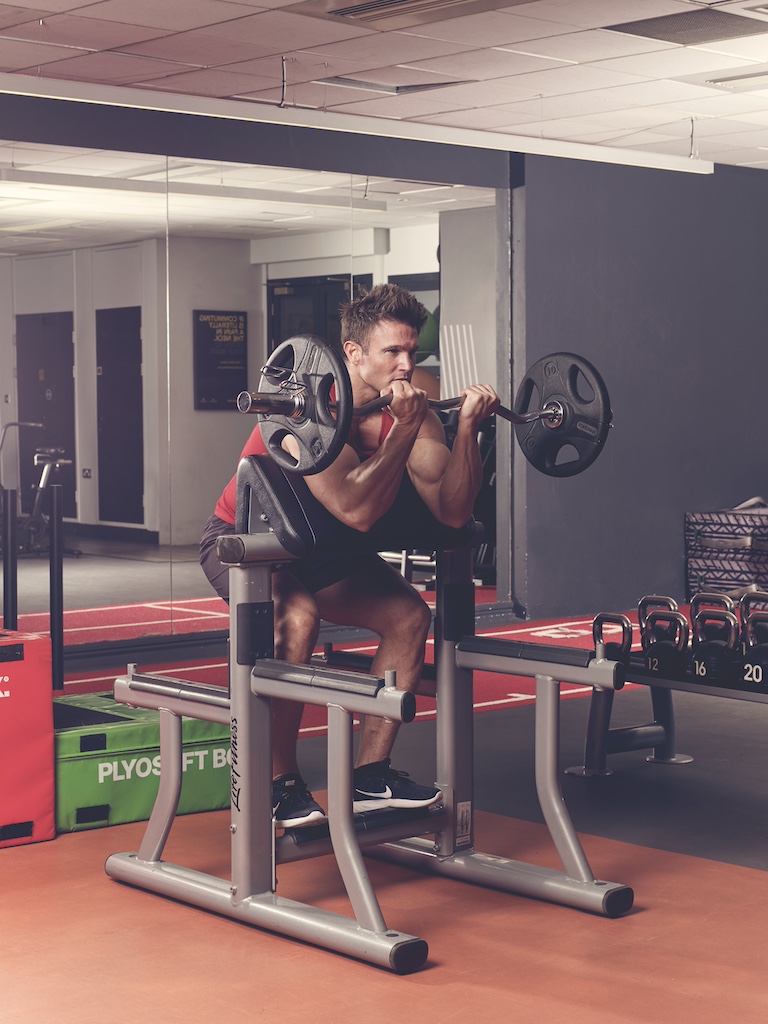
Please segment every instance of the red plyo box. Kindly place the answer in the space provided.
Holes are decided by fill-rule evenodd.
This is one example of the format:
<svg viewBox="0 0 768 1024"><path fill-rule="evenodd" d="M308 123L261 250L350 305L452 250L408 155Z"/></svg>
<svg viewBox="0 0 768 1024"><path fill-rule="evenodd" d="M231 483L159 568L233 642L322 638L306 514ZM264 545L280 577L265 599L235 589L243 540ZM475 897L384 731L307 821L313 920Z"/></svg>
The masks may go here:
<svg viewBox="0 0 768 1024"><path fill-rule="evenodd" d="M38 634L0 631L0 848L48 840L55 837L55 790L51 652L50 638Z"/></svg>

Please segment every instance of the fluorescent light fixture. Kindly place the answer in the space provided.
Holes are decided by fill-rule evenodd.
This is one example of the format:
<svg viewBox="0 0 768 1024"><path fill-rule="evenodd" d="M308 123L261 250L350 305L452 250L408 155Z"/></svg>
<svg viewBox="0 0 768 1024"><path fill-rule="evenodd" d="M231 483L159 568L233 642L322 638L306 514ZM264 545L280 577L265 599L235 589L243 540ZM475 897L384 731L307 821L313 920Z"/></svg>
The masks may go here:
<svg viewBox="0 0 768 1024"><path fill-rule="evenodd" d="M360 90L370 91L392 95L407 95L435 89L464 84L468 84L468 80L445 81L432 83L401 85L390 85L386 84L354 79L346 77L333 76L325 79L313 80L312 84L325 85Z"/></svg>
<svg viewBox="0 0 768 1024"><path fill-rule="evenodd" d="M241 101L200 97L130 88L48 80L4 73L0 77L0 93L30 96L105 106L125 107L255 123L290 125L334 132L421 141L479 149L537 155L701 174L714 174L714 163L696 158L515 135L376 117L248 103Z"/></svg>
<svg viewBox="0 0 768 1024"><path fill-rule="evenodd" d="M768 87L768 69L759 71L753 70L742 74L725 76L717 78L706 79L707 83L733 89L742 90L750 90L756 88L764 89Z"/></svg>

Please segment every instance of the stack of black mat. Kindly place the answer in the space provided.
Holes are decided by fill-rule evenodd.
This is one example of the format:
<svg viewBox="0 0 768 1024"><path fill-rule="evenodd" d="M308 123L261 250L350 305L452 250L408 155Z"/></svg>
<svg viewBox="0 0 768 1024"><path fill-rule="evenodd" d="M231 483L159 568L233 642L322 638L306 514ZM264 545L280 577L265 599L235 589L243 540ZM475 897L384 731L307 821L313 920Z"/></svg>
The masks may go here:
<svg viewBox="0 0 768 1024"><path fill-rule="evenodd" d="M755 497L734 508L710 512L690 512L685 514L684 534L685 539L687 599L702 590L724 593L741 590L751 587L762 590L768 589L768 504L763 498Z"/></svg>

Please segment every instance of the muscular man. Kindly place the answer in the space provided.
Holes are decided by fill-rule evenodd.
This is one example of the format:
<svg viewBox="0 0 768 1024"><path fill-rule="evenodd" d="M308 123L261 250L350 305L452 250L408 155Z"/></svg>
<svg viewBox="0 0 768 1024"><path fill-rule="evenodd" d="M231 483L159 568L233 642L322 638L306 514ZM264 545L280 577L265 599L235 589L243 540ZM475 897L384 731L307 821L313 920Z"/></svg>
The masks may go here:
<svg viewBox="0 0 768 1024"><path fill-rule="evenodd" d="M473 385L465 390L453 448L448 450L439 418L429 409L426 393L411 384L419 333L427 312L414 296L396 285L381 285L341 309L342 345L352 386L353 404L356 408L386 392L393 396L388 407L353 422L351 434L337 460L323 472L305 478L312 495L348 528L374 536L387 516L409 517L419 503L441 524L459 529L468 521L483 478L477 439L479 425L498 408L499 400L491 386ZM371 672L378 675L394 669L398 688L414 692L419 684L431 614L421 597L394 569L374 553L336 552L295 562L274 574L276 634L275 656L290 661L308 661L315 644L320 620L368 629L381 637ZM417 785L405 773L392 768L390 758L399 723L368 715L363 723L354 778L356 810L387 806L422 807L438 802L442 793L433 787ZM303 706L292 702L273 703L273 799L277 824L286 827L313 823L324 816L300 776L296 759L296 739ZM226 597L226 572L211 553L216 534L234 531L234 479L222 495L201 542L201 562L219 594ZM247 443L242 455L264 451L257 429ZM284 442L290 452L292 438Z"/></svg>

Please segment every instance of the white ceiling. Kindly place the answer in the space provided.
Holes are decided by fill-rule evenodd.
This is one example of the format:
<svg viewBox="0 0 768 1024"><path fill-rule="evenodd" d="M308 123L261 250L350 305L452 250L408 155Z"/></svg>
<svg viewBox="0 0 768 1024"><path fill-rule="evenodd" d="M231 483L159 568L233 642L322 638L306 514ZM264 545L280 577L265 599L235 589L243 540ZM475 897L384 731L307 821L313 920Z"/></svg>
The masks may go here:
<svg viewBox="0 0 768 1024"><path fill-rule="evenodd" d="M162 0L19 0L0 6L0 75L3 91L27 91L46 83L47 95L66 94L79 82L97 99L100 90L118 87L160 103L184 95L191 106L224 99L254 117L274 111L354 118L374 133L391 134L395 124L411 137L435 138L438 131L486 135L493 148L542 145L543 141L664 158L768 168L768 0L588 0L372 0L356 8L344 0ZM222 218L247 236L347 224L351 204L358 223L415 223L447 204L488 202L482 191L356 180L344 175L176 162L171 164L172 216L178 230L221 232ZM0 143L0 252L30 251L31 245L55 248L62 229L78 218L86 194L93 224L82 226L76 245L103 241L98 224L109 213L122 230L137 235L165 220L165 163L154 157L9 143Z"/></svg>

